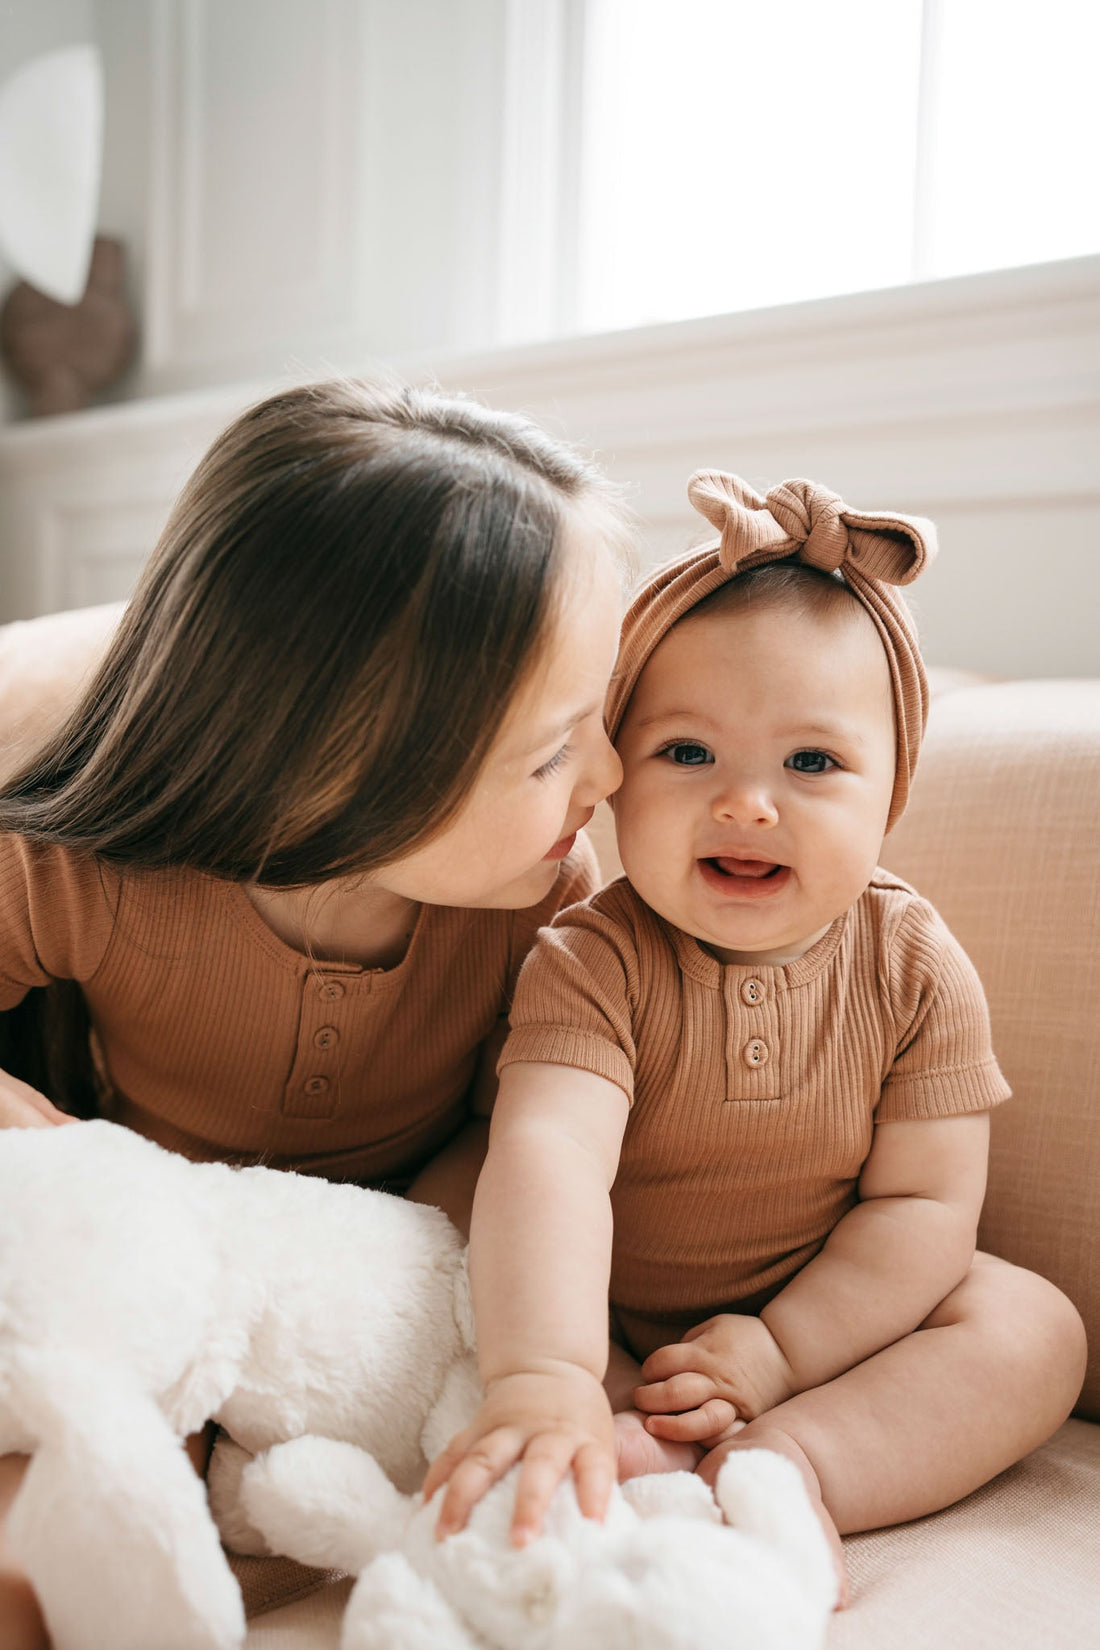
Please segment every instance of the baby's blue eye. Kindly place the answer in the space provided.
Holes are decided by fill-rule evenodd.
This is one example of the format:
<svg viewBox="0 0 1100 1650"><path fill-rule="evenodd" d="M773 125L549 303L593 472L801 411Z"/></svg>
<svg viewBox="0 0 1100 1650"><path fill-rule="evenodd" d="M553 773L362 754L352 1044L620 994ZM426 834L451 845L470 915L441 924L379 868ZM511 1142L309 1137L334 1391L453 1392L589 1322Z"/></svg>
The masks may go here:
<svg viewBox="0 0 1100 1650"><path fill-rule="evenodd" d="M832 758L822 751L813 749L805 749L794 752L787 760L785 765L797 772L805 774L819 774L839 765Z"/></svg>
<svg viewBox="0 0 1100 1650"><path fill-rule="evenodd" d="M714 759L707 747L693 742L678 742L666 747L662 754L677 766L692 767L710 764Z"/></svg>

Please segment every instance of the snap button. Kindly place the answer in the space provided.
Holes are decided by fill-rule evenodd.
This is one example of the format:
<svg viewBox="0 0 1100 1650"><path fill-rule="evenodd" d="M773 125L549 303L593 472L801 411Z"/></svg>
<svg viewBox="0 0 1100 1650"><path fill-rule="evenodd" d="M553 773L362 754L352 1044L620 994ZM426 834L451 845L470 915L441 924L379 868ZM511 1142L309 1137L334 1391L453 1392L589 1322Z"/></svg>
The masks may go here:
<svg viewBox="0 0 1100 1650"><path fill-rule="evenodd" d="M765 993L763 984L757 979L749 979L741 983L740 994L742 999L746 1004L755 1005L763 1000Z"/></svg>
<svg viewBox="0 0 1100 1650"><path fill-rule="evenodd" d="M769 1057L769 1050L767 1045L759 1039L752 1039L744 1046L743 1055L746 1064L753 1069L765 1065Z"/></svg>
<svg viewBox="0 0 1100 1650"><path fill-rule="evenodd" d="M313 1076L304 1083L304 1090L307 1095L316 1096L326 1093L329 1087L329 1079L323 1076Z"/></svg>
<svg viewBox="0 0 1100 1650"><path fill-rule="evenodd" d="M340 981L333 979L319 981L317 985L317 994L322 1000L335 1001L341 999L345 994L345 987Z"/></svg>
<svg viewBox="0 0 1100 1650"><path fill-rule="evenodd" d="M339 1040L339 1033L336 1027L327 1025L320 1028L313 1037L313 1045L319 1049L327 1049L335 1046Z"/></svg>

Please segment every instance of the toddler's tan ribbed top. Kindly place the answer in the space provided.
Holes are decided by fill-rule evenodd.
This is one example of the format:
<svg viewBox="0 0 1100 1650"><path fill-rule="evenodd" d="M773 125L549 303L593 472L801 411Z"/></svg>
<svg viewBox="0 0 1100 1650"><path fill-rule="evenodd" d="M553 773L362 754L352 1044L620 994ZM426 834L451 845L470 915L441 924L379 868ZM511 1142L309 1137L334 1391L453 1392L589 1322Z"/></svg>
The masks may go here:
<svg viewBox="0 0 1100 1650"><path fill-rule="evenodd" d="M240 886L189 872L116 875L87 857L0 835L0 1009L14 1007L30 988L57 977L81 982L113 1090L107 1115L192 1158L263 1162L342 1178L403 1181L465 1122L479 1048L507 1011L519 967L541 924L599 884L593 852L583 838L563 865L550 895L528 911L465 910L423 905L405 958L390 970L312 961L286 945L264 923Z"/></svg>
<svg viewBox="0 0 1100 1650"><path fill-rule="evenodd" d="M935 1118L991 1108L1010 1094L992 1053L986 1002L975 970L935 910L899 879L879 870L864 894L802 958L783 966L727 966L647 907L622 878L545 929L521 973L501 1065L519 1061L551 1062L595 1072L622 1087L632 1103L613 1192L614 1234L611 1292L613 1319L624 1342L640 1357L720 1310L758 1311L816 1252L857 1198L857 1182L877 1122Z"/></svg>

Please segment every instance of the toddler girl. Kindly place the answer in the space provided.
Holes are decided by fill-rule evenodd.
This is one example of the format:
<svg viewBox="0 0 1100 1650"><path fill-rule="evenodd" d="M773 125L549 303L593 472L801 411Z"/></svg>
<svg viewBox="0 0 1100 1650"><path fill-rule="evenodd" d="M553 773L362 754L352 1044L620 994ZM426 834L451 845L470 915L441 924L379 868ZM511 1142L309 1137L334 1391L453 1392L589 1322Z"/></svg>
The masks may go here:
<svg viewBox="0 0 1100 1650"><path fill-rule="evenodd" d="M621 773L601 719L617 639L623 518L613 492L592 468L524 420L436 394L342 382L288 390L245 413L214 445L181 497L99 672L66 725L0 794L0 1009L13 1011L18 1034L60 993L94 1031L95 1063L76 1073L54 1058L29 1060L20 1035L7 1038L15 1075L0 1079L0 1126L49 1126L94 1109L192 1157L269 1164L400 1189L441 1205L464 1224L485 1133L473 1120L480 1069L506 1014L519 965L540 924L596 886L593 856L576 834ZM3 1564L0 1530L0 1619L13 1646L41 1635L32 1600ZM0 1518L23 1468L0 1462Z"/></svg>
<svg viewBox="0 0 1100 1650"><path fill-rule="evenodd" d="M763 500L735 476L698 474L690 496L722 533L721 542L658 571L628 612L607 716L625 771L614 805L625 878L554 920L519 979L487 1162L476 1195L470 1259L486 1398L478 1417L431 1469L427 1490L450 1477L439 1529L455 1529L487 1484L523 1456L513 1533L529 1539L557 1482L572 1465L583 1509L600 1515L613 1474L694 1464L711 1481L729 1450L756 1444L795 1459L831 1535L912 1518L959 1498L1038 1443L1064 1419L1079 1388L1084 1348L1077 1314L1051 1285L974 1251L985 1178L989 1111L1009 1093L991 1053L986 1005L973 968L930 904L877 865L883 837L905 806L926 714L926 682L909 617L893 587L915 577L934 549L929 523L856 513L813 483L789 482ZM608 1285L614 1341L606 1393Z"/></svg>

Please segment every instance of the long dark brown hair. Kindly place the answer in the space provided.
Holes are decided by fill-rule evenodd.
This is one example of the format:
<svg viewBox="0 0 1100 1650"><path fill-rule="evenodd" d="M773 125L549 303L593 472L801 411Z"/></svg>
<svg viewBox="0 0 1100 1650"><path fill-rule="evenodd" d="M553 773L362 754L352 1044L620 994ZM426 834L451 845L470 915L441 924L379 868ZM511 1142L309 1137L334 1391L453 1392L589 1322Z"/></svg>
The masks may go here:
<svg viewBox="0 0 1100 1650"><path fill-rule="evenodd" d="M624 518L614 490L587 461L522 418L430 391L338 381L287 390L250 409L217 439L181 495L102 664L68 721L0 791L0 830L90 854L120 869L189 868L222 878L288 888L378 868L422 845L451 819L469 792L516 690L539 656L555 609L563 527L582 516L611 542L625 536Z"/></svg>

